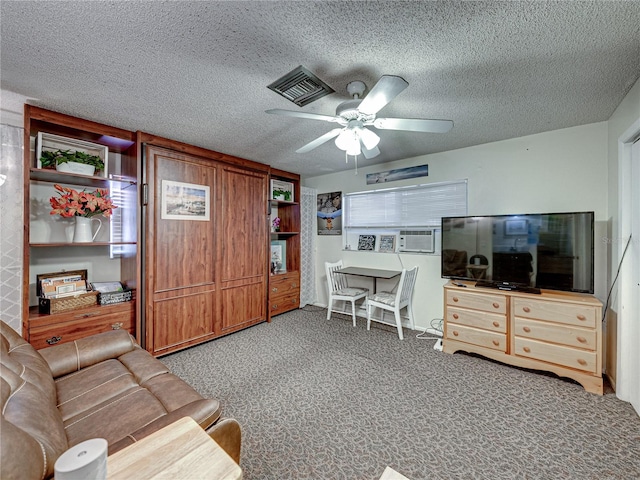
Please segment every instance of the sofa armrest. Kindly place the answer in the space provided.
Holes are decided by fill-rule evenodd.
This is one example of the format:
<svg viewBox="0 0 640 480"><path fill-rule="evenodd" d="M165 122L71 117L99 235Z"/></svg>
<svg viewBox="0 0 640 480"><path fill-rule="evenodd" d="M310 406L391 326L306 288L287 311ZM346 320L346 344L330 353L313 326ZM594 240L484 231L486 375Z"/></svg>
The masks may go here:
<svg viewBox="0 0 640 480"><path fill-rule="evenodd" d="M54 378L71 373L100 362L118 357L139 347L135 342L132 336L125 330L114 330L82 338L75 341L38 350L51 369Z"/></svg>

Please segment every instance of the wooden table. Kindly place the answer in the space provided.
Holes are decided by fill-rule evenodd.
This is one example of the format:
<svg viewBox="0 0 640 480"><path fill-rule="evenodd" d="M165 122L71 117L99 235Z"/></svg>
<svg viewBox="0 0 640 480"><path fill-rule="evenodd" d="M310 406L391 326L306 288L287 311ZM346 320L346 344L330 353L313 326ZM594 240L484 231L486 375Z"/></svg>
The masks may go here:
<svg viewBox="0 0 640 480"><path fill-rule="evenodd" d="M401 474L394 470L390 467L387 466L379 480L409 480L407 477Z"/></svg>
<svg viewBox="0 0 640 480"><path fill-rule="evenodd" d="M132 479L140 480L151 479L183 479L242 480L242 472L240 468L224 450L190 417L185 417L125 448L108 457L107 462L107 478L112 480L117 479L127 480Z"/></svg>
<svg viewBox="0 0 640 480"><path fill-rule="evenodd" d="M373 278L373 293L377 292L377 278L390 279L395 277L401 274L403 272L399 271L389 270L350 266L351 267L345 267L337 271L337 273L348 274L346 275L364 276Z"/></svg>

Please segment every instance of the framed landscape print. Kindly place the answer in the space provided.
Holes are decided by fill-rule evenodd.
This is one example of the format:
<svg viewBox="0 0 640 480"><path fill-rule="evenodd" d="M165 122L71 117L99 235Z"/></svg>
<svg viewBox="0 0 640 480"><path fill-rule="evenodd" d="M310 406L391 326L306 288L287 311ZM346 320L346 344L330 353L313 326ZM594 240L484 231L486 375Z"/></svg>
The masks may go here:
<svg viewBox="0 0 640 480"><path fill-rule="evenodd" d="M161 218L171 220L185 220L210 221L210 186L185 183L166 180L162 180L161 187Z"/></svg>

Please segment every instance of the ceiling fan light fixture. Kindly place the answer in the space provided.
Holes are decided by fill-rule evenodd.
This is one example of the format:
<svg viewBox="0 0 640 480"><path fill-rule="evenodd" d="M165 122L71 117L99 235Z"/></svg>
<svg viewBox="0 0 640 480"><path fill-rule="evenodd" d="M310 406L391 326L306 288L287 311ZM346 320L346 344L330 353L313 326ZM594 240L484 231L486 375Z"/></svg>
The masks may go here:
<svg viewBox="0 0 640 480"><path fill-rule="evenodd" d="M378 144L380 140L379 136L370 130L365 128L359 128L358 133L361 140L367 150L371 150L375 148Z"/></svg>

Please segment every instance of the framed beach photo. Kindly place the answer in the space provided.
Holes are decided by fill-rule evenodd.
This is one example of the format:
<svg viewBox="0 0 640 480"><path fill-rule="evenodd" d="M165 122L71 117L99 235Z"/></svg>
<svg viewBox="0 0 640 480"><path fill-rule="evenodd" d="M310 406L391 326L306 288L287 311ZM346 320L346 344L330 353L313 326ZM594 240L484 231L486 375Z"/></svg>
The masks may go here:
<svg viewBox="0 0 640 480"><path fill-rule="evenodd" d="M167 180L162 180L161 187L161 218L171 220L185 220L210 221L210 186L171 181Z"/></svg>

